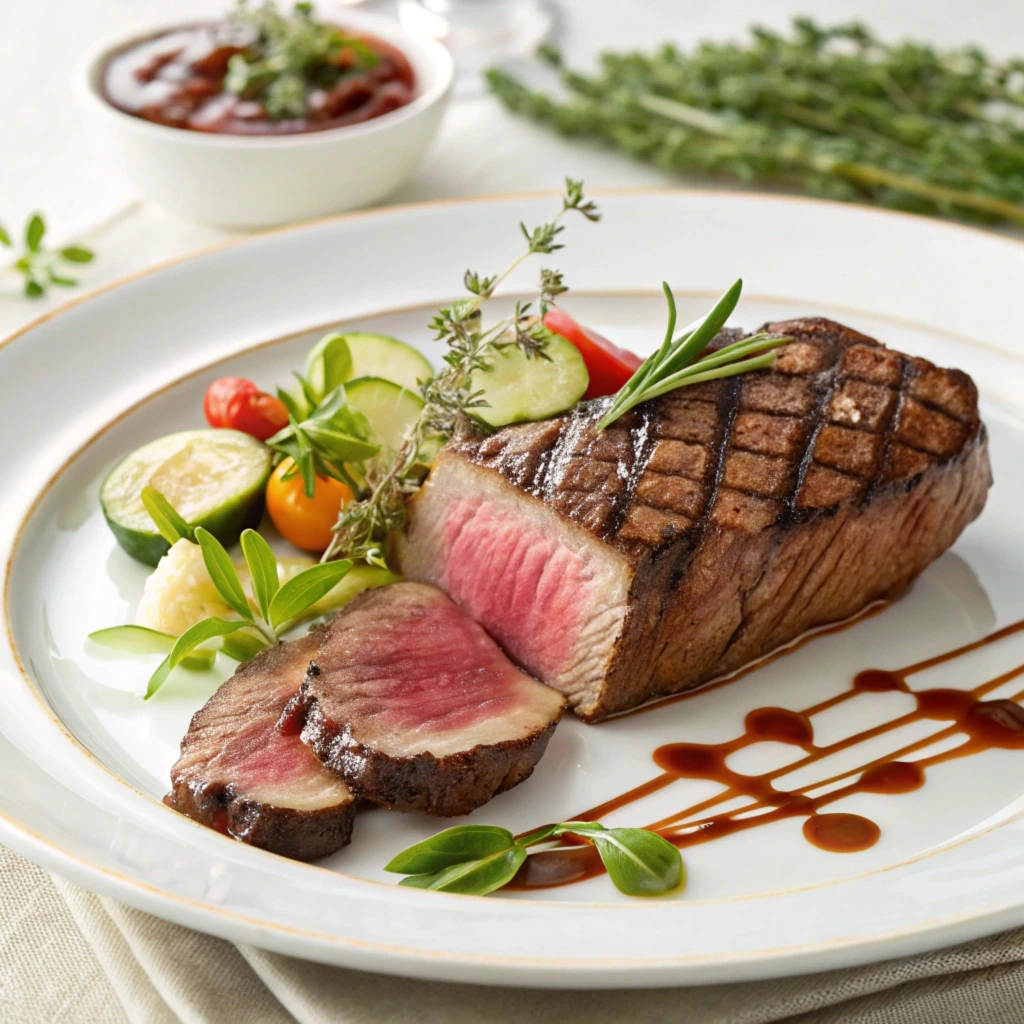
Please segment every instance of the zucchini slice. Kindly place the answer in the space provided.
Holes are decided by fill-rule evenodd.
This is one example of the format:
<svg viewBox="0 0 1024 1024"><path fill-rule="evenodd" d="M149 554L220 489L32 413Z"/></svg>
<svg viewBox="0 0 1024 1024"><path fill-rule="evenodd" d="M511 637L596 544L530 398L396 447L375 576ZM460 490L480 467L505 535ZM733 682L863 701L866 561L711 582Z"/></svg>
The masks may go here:
<svg viewBox="0 0 1024 1024"><path fill-rule="evenodd" d="M429 361L415 348L390 336L364 332L354 332L343 335L350 351L352 363L348 379L353 382L364 377L375 377L390 381L418 394L418 383L432 376L434 371Z"/></svg>
<svg viewBox="0 0 1024 1024"><path fill-rule="evenodd" d="M518 422L546 419L570 408L581 399L589 384L589 376L581 354L570 342L558 335L552 335L545 349L548 358L528 357L520 348L510 346L496 356L488 370L474 372L471 390L484 392L481 396L486 405L474 409L472 414L487 425L496 428Z"/></svg>
<svg viewBox="0 0 1024 1024"><path fill-rule="evenodd" d="M157 439L134 451L112 470L101 487L100 500L103 513L119 544L131 557L154 567L170 547L157 531L141 500L141 489L148 484L160 491L191 526L203 526L227 546L236 542L242 529L260 515L265 484L271 471L272 457L270 450L252 436L233 430L211 429L179 432Z"/></svg>
<svg viewBox="0 0 1024 1024"><path fill-rule="evenodd" d="M407 427L417 419L424 405L423 399L416 393L380 377L364 377L346 384L345 390L348 403L367 418L381 443L393 451L397 451Z"/></svg>

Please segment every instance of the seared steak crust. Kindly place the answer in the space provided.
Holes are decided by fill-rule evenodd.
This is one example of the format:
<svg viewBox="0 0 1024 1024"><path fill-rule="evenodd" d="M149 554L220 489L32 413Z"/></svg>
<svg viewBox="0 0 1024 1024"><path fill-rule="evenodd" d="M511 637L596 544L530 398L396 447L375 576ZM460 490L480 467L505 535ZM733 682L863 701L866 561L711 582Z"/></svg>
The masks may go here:
<svg viewBox="0 0 1024 1024"><path fill-rule="evenodd" d="M543 678L568 692L582 717L594 720L663 694L690 688L759 657L815 626L850 616L875 599L896 597L981 511L990 482L986 434L978 416L976 388L968 376L886 348L877 341L825 318L770 323L766 329L795 339L779 351L774 369L689 387L644 404L600 434L594 428L608 400L585 403L563 416L449 444L431 474L436 490L458 459L543 505L571 530L581 528L619 555L630 596L611 636L599 679ZM409 539L402 551L403 570L410 577L435 581L416 549L431 533L430 483L412 503ZM514 658L530 667L529 636L498 636ZM472 602L453 592L476 615Z"/></svg>
<svg viewBox="0 0 1024 1024"><path fill-rule="evenodd" d="M341 780L324 768L303 744L297 732L278 727L285 706L296 694L317 642L316 634L263 651L226 681L194 717L182 742L180 756L171 773L171 789L163 802L194 820L254 846L299 860L311 860L331 854L350 842L355 812L355 798Z"/></svg>
<svg viewBox="0 0 1024 1024"><path fill-rule="evenodd" d="M327 718L315 697L304 695L305 715L304 740L323 763L348 781L350 788L360 796L388 809L404 811L421 810L434 816L449 817L466 814L528 778L543 755L558 720L531 735L495 744L481 745L439 757L428 752L397 758L357 741L350 723L339 727Z"/></svg>

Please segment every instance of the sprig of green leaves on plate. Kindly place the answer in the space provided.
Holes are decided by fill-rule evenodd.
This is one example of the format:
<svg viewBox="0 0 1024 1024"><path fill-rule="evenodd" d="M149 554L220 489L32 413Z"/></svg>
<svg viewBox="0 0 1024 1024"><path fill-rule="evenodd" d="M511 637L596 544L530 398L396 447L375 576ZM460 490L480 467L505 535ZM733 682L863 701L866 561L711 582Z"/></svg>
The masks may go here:
<svg viewBox="0 0 1024 1024"><path fill-rule="evenodd" d="M387 871L406 875L399 884L412 887L475 895L486 895L510 883L528 858L528 847L543 843L548 844L566 834L581 838L595 847L614 885L627 896L656 896L681 888L686 878L680 851L656 832L635 828L609 828L597 822L570 821L543 827L518 838L505 828L485 825L465 825L449 828L404 850L384 866Z"/></svg>
<svg viewBox="0 0 1024 1024"><path fill-rule="evenodd" d="M211 617L198 621L178 637L132 625L106 628L90 634L88 639L105 647L127 653L167 653L148 681L145 700L157 692L175 667L210 668L216 651L204 645L219 640L219 650L241 663L249 660L263 649L274 644L297 623L309 609L335 587L351 568L352 561L343 560L320 564L306 569L281 585L275 555L266 540L252 528L241 535L241 547L252 581L252 589L257 611L252 609L232 560L221 543L202 527L191 528L164 496L150 486L142 490L142 501L161 534L172 545L182 540L199 545L208 574L222 599L240 618L234 619Z"/></svg>
<svg viewBox="0 0 1024 1024"><path fill-rule="evenodd" d="M24 279L23 292L29 298L43 297L49 286L72 287L78 285L78 280L68 276L60 263L83 264L91 262L94 257L93 251L75 243L58 250L50 250L43 245L46 228L42 215L34 212L27 222L23 234L23 251L11 266L12 270L22 275ZM10 233L0 224L0 245L6 248L14 248L15 243Z"/></svg>
<svg viewBox="0 0 1024 1024"><path fill-rule="evenodd" d="M266 442L271 449L294 460L295 472L302 474L306 496L313 498L316 476L331 477L345 483L355 495L361 490L348 465L372 458L381 448L373 439L373 430L366 418L347 403L344 383L350 374L352 363L350 351L343 335L332 334L323 338L308 354L304 374L295 374L300 386L298 394L278 388L278 396L289 411L289 424Z"/></svg>

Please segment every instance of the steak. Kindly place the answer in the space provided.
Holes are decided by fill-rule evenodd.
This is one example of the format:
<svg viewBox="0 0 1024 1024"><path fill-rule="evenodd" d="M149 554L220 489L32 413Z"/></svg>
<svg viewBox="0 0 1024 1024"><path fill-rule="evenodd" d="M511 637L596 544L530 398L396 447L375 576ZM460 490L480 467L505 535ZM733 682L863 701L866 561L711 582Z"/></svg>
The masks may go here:
<svg viewBox="0 0 1024 1024"><path fill-rule="evenodd" d="M828 319L812 318L769 324L766 330L792 337L769 370L687 387L642 404L601 433L594 429L610 400L585 402L560 417L456 441L443 448L410 508L407 534L399 543L401 570L408 578L438 585L482 625L519 665L563 692L581 717L592 721L739 669L814 627L847 618L877 599L893 599L981 513L991 481L985 428L979 420L976 388L968 376L886 348L877 341ZM739 332L723 332L717 344L738 339Z"/></svg>
<svg viewBox="0 0 1024 1024"><path fill-rule="evenodd" d="M311 860L328 855L350 842L356 800L342 780L323 766L301 740L297 730L277 727L287 703L295 696L318 644L316 633L302 639L265 649L228 679L193 718L181 745L180 757L171 771L171 791L165 798L166 804L198 821L258 847L300 860Z"/></svg>
<svg viewBox="0 0 1024 1024"><path fill-rule="evenodd" d="M328 767L343 777L356 795L389 808L448 816L466 814L528 777L543 753L564 707L563 695L525 675L510 663L483 629L436 588L414 583L398 583L366 591L349 604L323 632L297 702L306 718L302 738Z"/></svg>

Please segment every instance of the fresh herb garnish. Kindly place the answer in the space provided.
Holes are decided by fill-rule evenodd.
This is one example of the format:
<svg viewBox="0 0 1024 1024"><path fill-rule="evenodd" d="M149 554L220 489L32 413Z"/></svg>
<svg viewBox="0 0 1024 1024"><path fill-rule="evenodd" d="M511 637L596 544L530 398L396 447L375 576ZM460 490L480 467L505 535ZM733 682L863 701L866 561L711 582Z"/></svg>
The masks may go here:
<svg viewBox="0 0 1024 1024"><path fill-rule="evenodd" d="M683 884L685 873L680 851L657 833L637 828L608 828L597 822L572 821L544 827L517 839L506 829L493 826L467 825L450 828L406 849L387 864L384 870L408 876L399 883L407 886L476 895L486 895L510 883L528 856L527 848L539 844L549 844L566 834L581 838L595 847L612 881L621 892L634 896L655 896L677 889Z"/></svg>
<svg viewBox="0 0 1024 1024"><path fill-rule="evenodd" d="M24 276L24 294L31 298L41 297L51 285L63 287L75 287L78 283L77 279L66 276L61 267L61 263L84 264L92 261L95 253L81 245L73 244L58 250L51 250L44 247L42 243L47 229L41 213L34 213L27 222L23 234L24 251L9 268ZM9 232L0 224L0 245L14 249L14 242Z"/></svg>
<svg viewBox="0 0 1024 1024"><path fill-rule="evenodd" d="M774 349L788 343L790 338L761 332L717 349L706 355L700 355L725 324L738 302L742 289L742 280L737 280L708 314L685 329L677 338L673 338L676 321L676 307L671 288L663 282L669 312L667 329L661 347L644 361L634 374L614 397L608 410L597 426L602 431L629 410L640 403L685 386L771 367L775 358Z"/></svg>
<svg viewBox="0 0 1024 1024"><path fill-rule="evenodd" d="M190 528L162 494L148 486L142 491L142 500L165 540L172 545L181 540L199 544L205 566L221 599L241 617L237 621L212 616L197 622L178 637L135 626L112 627L89 634L89 639L104 646L128 653L168 652L149 680L144 699L149 699L161 687L174 667L210 668L215 652L201 645L220 638L222 652L239 661L247 661L268 646L278 643L281 636L294 626L312 606L334 588L347 573L353 563L343 560L309 567L281 585L275 556L264 538L251 528L241 534L241 548L251 577L253 594L259 614L253 612L234 566L222 544L202 527Z"/></svg>
<svg viewBox="0 0 1024 1024"><path fill-rule="evenodd" d="M1024 221L1024 130L1018 116L1024 104L1020 59L999 63L974 46L945 51L921 42L883 43L859 22L825 28L801 17L788 35L756 26L748 42L701 42L687 53L668 43L652 53L608 52L601 54L598 72L587 75L563 66L560 54L548 46L540 56L558 70L565 97L538 92L501 68L487 72L491 89L510 109L548 125L566 136L597 138L669 170L777 182L823 197L985 221Z"/></svg>
<svg viewBox="0 0 1024 1024"><path fill-rule="evenodd" d="M259 103L271 119L304 117L308 112L310 90L330 89L347 73L376 65L380 58L363 40L346 36L335 26L317 21L312 3L294 3L291 14L283 14L272 0L266 0L256 8L247 0L240 0L230 19L238 28L253 35L254 39L243 54L235 54L230 58L224 84L227 91Z"/></svg>
<svg viewBox="0 0 1024 1024"><path fill-rule="evenodd" d="M489 277L467 270L463 281L470 295L440 309L429 326L448 349L443 358L447 367L420 386L425 405L417 421L410 428L394 459L384 464L366 464L370 494L343 507L334 539L323 556L325 561L340 554L385 566L383 546L387 534L405 524L405 498L418 487L424 472L425 450L440 440L480 427L472 418L472 411L485 405L480 392L472 390L472 374L489 368L494 355L513 345L532 357L543 358L550 335L541 320L553 298L567 290L560 272L541 270L538 306L539 317L533 313L533 303L517 302L513 314L484 329L481 322L481 305L522 261L534 254L550 254L562 247L557 238L564 229L560 219L571 210L594 222L600 218L595 204L584 197L582 182L567 179L561 208L549 222L532 229L519 225L528 247L504 272Z"/></svg>

